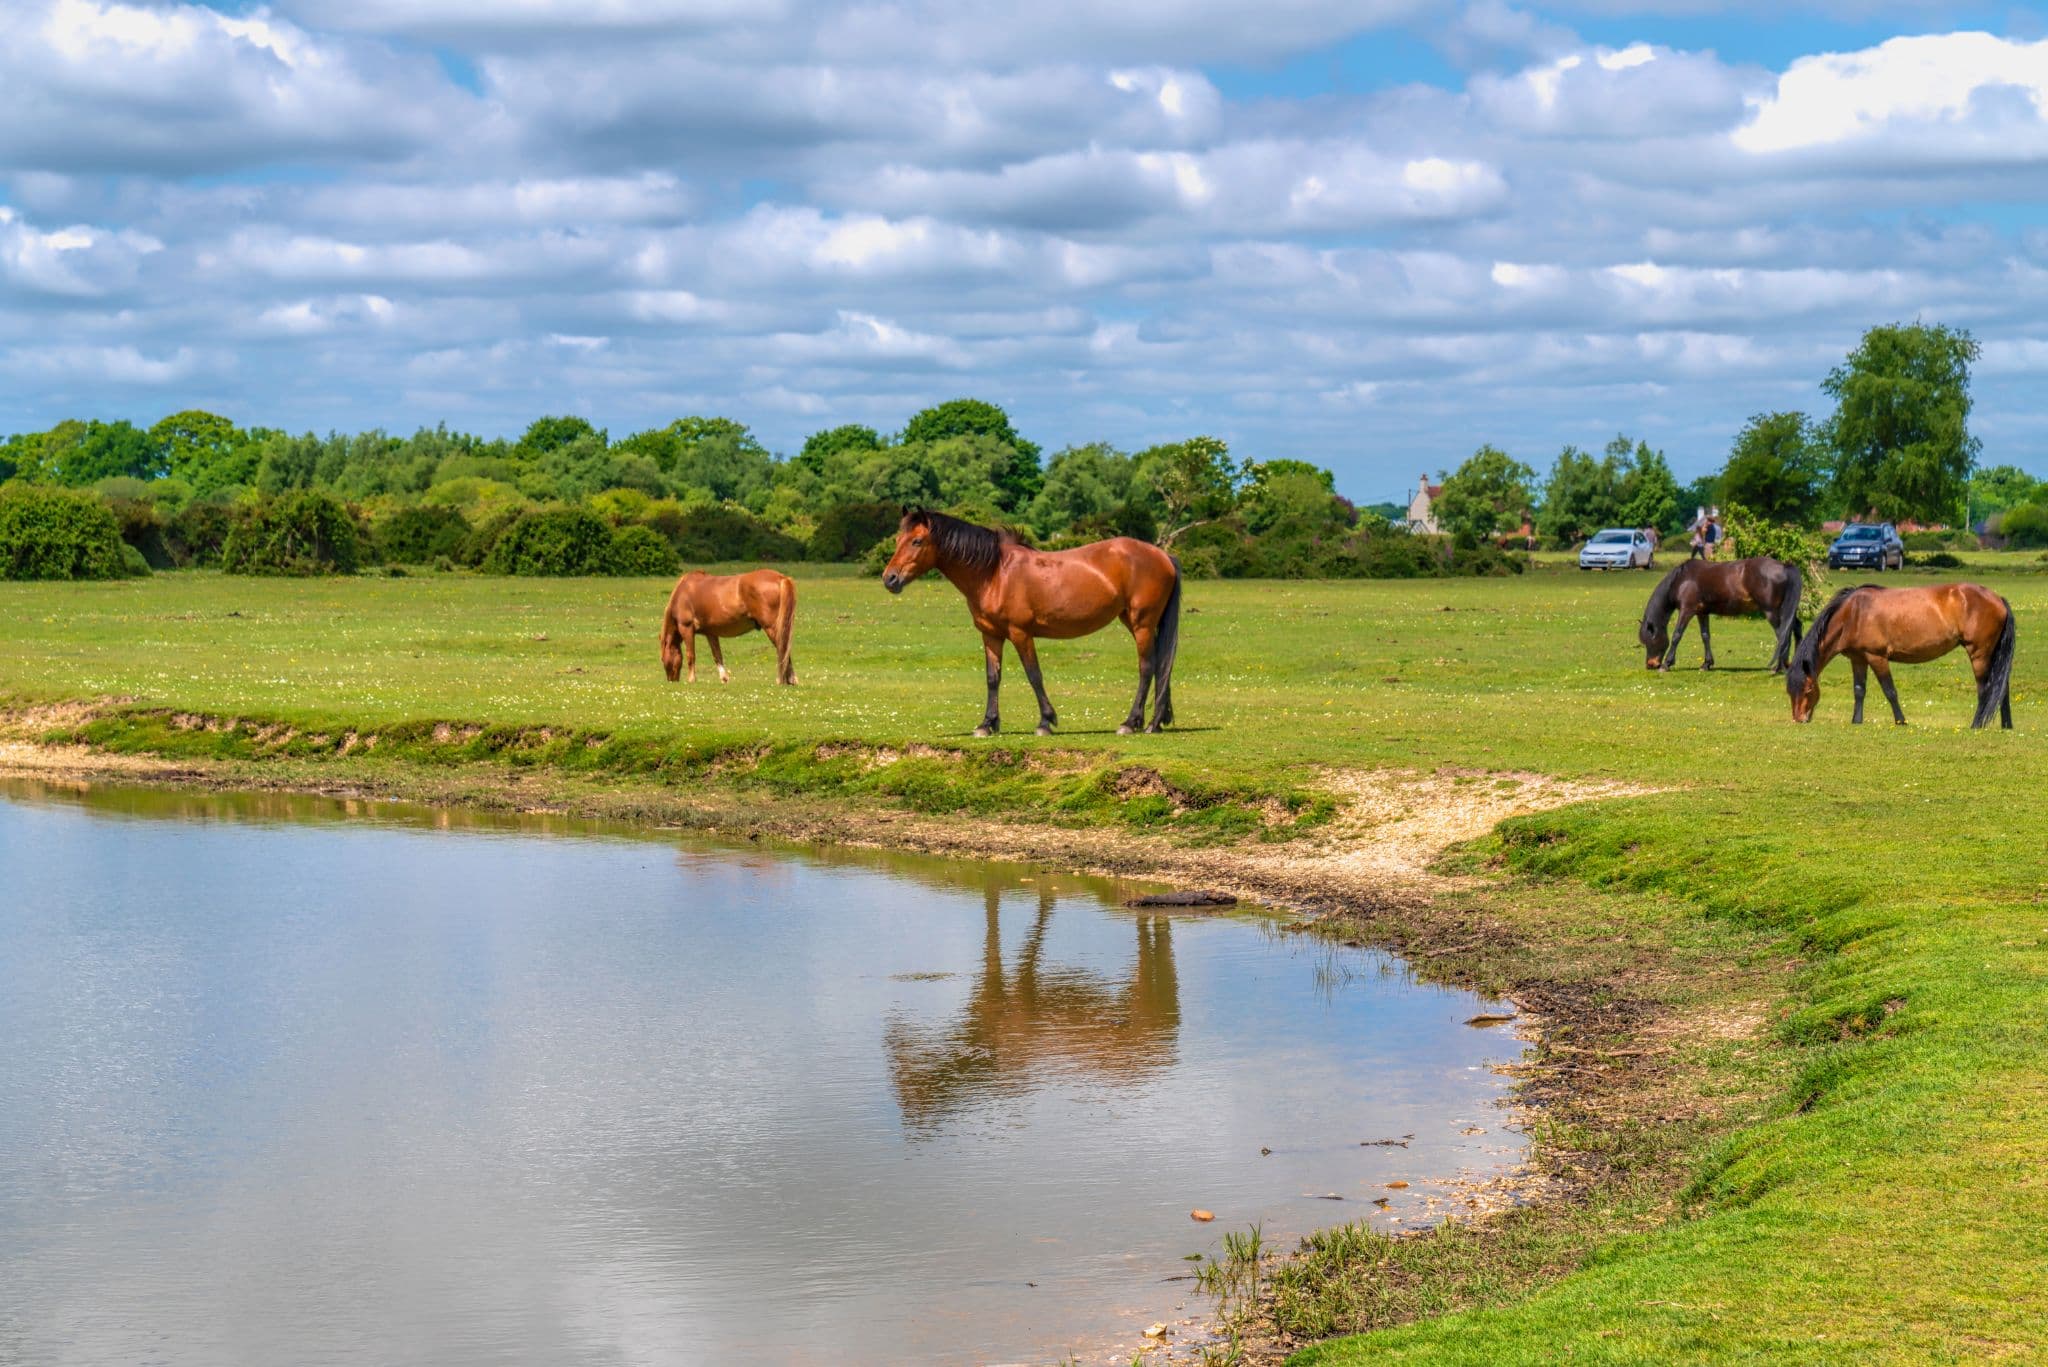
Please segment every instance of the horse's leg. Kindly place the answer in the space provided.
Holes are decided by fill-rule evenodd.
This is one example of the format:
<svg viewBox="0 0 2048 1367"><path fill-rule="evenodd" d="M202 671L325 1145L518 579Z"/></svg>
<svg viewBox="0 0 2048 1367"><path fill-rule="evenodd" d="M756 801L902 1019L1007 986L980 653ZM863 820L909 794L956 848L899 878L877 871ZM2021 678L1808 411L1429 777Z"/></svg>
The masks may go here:
<svg viewBox="0 0 2048 1367"><path fill-rule="evenodd" d="M1131 630L1138 654L1139 676L1137 692L1128 715L1118 728L1118 734L1131 734L1143 730L1146 698L1154 682L1156 671L1156 628L1133 626Z"/></svg>
<svg viewBox="0 0 2048 1367"><path fill-rule="evenodd" d="M1672 668L1682 636L1694 615L1694 609L1689 606L1682 606L1679 612L1678 619L1660 666L1661 670L1668 671ZM1702 628L1704 632L1704 618Z"/></svg>
<svg viewBox="0 0 2048 1367"><path fill-rule="evenodd" d="M681 633L687 671L687 681L693 684L696 680L696 671L695 626L683 626Z"/></svg>
<svg viewBox="0 0 2048 1367"><path fill-rule="evenodd" d="M1894 715L1895 723L1901 725L1907 724L1907 720L1901 708L1895 689L1888 660L1873 656L1870 662L1870 667L1875 674Z"/></svg>
<svg viewBox="0 0 2048 1367"><path fill-rule="evenodd" d="M1776 638L1776 642L1770 665L1770 674L1775 675L1783 673L1786 668L1791 645L1790 631L1791 615L1781 602L1770 618Z"/></svg>
<svg viewBox="0 0 2048 1367"><path fill-rule="evenodd" d="M1703 669L1708 670L1715 668L1715 662L1712 649L1709 625L1709 615L1704 611L1699 614L1698 618L1704 653Z"/></svg>
<svg viewBox="0 0 2048 1367"><path fill-rule="evenodd" d="M1035 642L1028 634L1014 632L1011 639L1038 701L1041 721L1037 729L1037 735L1050 736L1057 723L1057 716L1045 689L1035 649Z"/></svg>
<svg viewBox="0 0 2048 1367"><path fill-rule="evenodd" d="M730 682L730 675L722 659L722 649L720 639L714 634L707 633L707 637L720 680L722 684Z"/></svg>
<svg viewBox="0 0 2048 1367"><path fill-rule="evenodd" d="M1864 656L1858 654L1850 655L1853 678L1854 708L1852 719L1853 724L1862 724L1867 676L1867 664Z"/></svg>
<svg viewBox="0 0 2048 1367"><path fill-rule="evenodd" d="M973 734L978 737L992 736L999 731L998 699L1003 665L1002 655L1004 640L1002 636L984 633L987 697L984 718Z"/></svg>

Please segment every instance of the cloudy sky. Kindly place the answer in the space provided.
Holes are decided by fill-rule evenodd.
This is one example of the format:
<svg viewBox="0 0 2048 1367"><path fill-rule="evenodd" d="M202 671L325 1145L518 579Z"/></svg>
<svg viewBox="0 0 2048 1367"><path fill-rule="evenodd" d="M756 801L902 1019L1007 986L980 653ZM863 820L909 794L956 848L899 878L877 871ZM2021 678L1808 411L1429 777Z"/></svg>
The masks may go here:
<svg viewBox="0 0 2048 1367"><path fill-rule="evenodd" d="M1717 465L1744 416L1766 408L1822 406L1815 384L1869 324L1917 317L1971 328L1986 345L1977 390L1985 457L2048 473L2048 19L2041 9L1853 0L1585 0L1517 7L1504 0L860 0L279 0L271 6L7 0L0 7L0 433L79 416L153 418L190 405L293 430L449 424L508 434L542 412L580 412L617 435L695 411L737 415L780 450L843 420L891 429L922 404L967 393L1001 402L1047 448L1098 438L1129 446L1211 431L1253 457L1300 456L1333 466L1346 493L1376 500L1490 440L1542 468L1564 441L1596 446L1621 428L1665 447L1682 477Z"/></svg>

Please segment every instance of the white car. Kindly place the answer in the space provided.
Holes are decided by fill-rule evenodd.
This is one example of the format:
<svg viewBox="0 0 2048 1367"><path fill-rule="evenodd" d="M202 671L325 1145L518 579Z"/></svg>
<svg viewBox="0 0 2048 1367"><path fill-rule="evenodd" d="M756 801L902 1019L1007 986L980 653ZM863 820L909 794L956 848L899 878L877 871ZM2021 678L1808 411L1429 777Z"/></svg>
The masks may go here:
<svg viewBox="0 0 2048 1367"><path fill-rule="evenodd" d="M1654 548L1647 534L1639 529L1605 529L1595 534L1580 550L1578 566L1582 570L1614 568L1627 569L1652 567Z"/></svg>

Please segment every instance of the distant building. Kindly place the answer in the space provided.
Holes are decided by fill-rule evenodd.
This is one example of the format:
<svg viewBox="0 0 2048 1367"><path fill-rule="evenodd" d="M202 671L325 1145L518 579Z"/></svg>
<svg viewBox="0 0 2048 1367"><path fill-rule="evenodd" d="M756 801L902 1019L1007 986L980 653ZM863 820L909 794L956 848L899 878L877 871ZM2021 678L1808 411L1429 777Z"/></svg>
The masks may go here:
<svg viewBox="0 0 2048 1367"><path fill-rule="evenodd" d="M1417 491L1411 497L1407 511L1406 526L1411 533L1437 534L1440 529L1434 513L1434 503L1442 495L1442 484L1430 484L1425 472L1420 478Z"/></svg>

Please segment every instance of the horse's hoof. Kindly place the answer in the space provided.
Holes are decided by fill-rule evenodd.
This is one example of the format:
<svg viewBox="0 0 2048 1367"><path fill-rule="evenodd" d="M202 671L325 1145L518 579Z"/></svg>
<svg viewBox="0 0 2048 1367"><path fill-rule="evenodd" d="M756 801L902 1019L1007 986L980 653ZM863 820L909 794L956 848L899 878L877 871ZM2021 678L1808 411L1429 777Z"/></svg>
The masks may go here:
<svg viewBox="0 0 2048 1367"><path fill-rule="evenodd" d="M1163 732L1163 725L1156 721L1146 728L1147 734L1157 734Z"/></svg>
<svg viewBox="0 0 2048 1367"><path fill-rule="evenodd" d="M1116 734L1121 735L1126 735L1133 734L1136 728L1128 723L1123 723L1118 726Z"/></svg>
<svg viewBox="0 0 2048 1367"><path fill-rule="evenodd" d="M972 734L977 738L987 738L995 734L995 728L985 724L976 728Z"/></svg>

